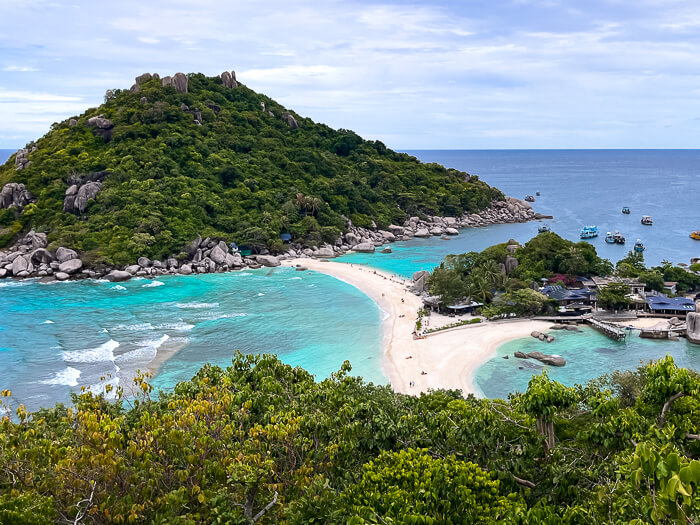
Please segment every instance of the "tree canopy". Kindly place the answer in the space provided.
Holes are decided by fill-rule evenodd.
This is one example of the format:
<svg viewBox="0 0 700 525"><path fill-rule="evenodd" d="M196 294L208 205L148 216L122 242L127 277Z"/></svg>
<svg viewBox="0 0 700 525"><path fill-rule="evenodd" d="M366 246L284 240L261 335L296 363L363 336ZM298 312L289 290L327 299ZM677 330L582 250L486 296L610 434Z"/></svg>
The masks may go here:
<svg viewBox="0 0 700 525"><path fill-rule="evenodd" d="M38 200L19 213L16 209L0 210L0 248L12 242L24 228L48 232L52 247L63 245L79 250L96 261L127 264L142 255L155 258L178 252L198 234L246 244L281 249L280 233L291 233L295 240L310 245L334 241L350 219L354 225L368 227L373 223L385 227L413 215L457 216L486 208L504 195L473 176L435 164L425 164L406 154L394 152L378 141L365 141L350 130L335 130L291 112L299 127L294 129L283 117L287 110L275 101L242 85L234 89L223 87L221 79L191 73L188 93L179 93L155 79L141 83L138 94L125 89L109 91L103 104L71 119L53 124L51 131L34 143L37 149L29 154L30 165L15 171L15 155L0 167L0 187L9 182L23 183ZM86 174L107 171L101 191L82 214L62 211L66 189ZM88 119L102 114L114 124L109 141L86 124Z"/></svg>
<svg viewBox="0 0 700 525"><path fill-rule="evenodd" d="M356 524L369 523L509 523L513 524L630 523L686 525L700 521L700 380L696 373L677 367L670 356L630 372L610 374L584 385L567 387L542 375L534 376L526 392L512 394L508 400L463 398L459 392L439 390L413 397L351 377L348 363L329 379L317 383L306 371L285 365L272 356L236 356L228 369L206 365L192 379L154 397L145 375L135 378L136 395L111 401L87 392L75 396L71 407L60 405L30 413L14 404L8 391L3 392L3 405L14 408L15 417L0 419L0 523L160 523L177 524L222 523Z"/></svg>

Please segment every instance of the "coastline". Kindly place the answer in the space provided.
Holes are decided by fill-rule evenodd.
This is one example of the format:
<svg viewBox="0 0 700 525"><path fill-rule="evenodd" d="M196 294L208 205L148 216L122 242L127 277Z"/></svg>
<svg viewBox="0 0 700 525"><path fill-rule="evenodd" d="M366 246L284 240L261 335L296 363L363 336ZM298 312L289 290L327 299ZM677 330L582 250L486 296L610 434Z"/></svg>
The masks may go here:
<svg viewBox="0 0 700 525"><path fill-rule="evenodd" d="M523 320L467 325L447 331L429 334L425 339L413 339L412 333L414 329L418 309L422 307L422 301L407 289L410 281L366 266L312 259L296 259L282 262L284 266L293 267L299 265L309 270L325 274L343 281L357 288L371 298L384 314L382 321L382 369L394 390L401 393L417 395L432 389L460 389L464 395L472 394L482 396L473 381L477 369L494 356L499 346L509 341L529 336L533 330L546 331L551 324L544 321ZM430 321L433 326L445 325L455 319L437 314L431 314Z"/></svg>

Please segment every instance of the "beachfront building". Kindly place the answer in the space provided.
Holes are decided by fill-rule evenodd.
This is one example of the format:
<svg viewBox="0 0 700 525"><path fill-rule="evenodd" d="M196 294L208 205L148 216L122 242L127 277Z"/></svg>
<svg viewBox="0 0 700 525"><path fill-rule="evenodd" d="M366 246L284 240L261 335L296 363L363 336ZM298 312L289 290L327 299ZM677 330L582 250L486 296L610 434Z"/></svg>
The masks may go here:
<svg viewBox="0 0 700 525"><path fill-rule="evenodd" d="M676 297L670 298L660 294L655 295L650 295L646 296L646 308L649 313L654 316L665 317L672 317L685 316L687 313L695 311L695 302L691 299L683 297Z"/></svg>
<svg viewBox="0 0 700 525"><path fill-rule="evenodd" d="M483 303L479 303L468 298L467 299L456 304L448 305L445 307L449 312L454 314L461 315L474 312L474 310L483 306Z"/></svg>
<svg viewBox="0 0 700 525"><path fill-rule="evenodd" d="M580 315L589 313L597 308L597 298L595 292L586 287L580 288L568 288L561 285L548 285L539 290L540 292L558 303L559 307L558 312L559 315Z"/></svg>

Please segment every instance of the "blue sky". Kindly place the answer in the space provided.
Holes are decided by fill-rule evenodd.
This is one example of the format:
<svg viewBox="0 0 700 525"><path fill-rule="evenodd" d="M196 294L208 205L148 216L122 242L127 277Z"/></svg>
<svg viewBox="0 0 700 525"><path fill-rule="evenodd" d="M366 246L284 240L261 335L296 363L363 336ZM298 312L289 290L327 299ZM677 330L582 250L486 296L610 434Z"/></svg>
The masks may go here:
<svg viewBox="0 0 700 525"><path fill-rule="evenodd" d="M366 138L379 139L396 149L571 148L697 148L700 111L700 2L668 0L550 0L393 2L274 0L269 1L157 0L84 1L0 0L0 148L16 148L45 133L53 123L100 103L107 88L129 88L135 76L145 71L172 74L178 71L215 75L226 69L235 69L240 82L315 120L356 131Z"/></svg>

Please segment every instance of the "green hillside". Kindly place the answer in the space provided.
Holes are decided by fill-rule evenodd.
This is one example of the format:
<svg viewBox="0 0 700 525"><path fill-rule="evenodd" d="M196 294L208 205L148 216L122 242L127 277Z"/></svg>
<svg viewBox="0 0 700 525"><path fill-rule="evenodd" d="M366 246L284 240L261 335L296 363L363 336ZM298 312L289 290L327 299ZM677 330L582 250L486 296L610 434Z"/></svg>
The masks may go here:
<svg viewBox="0 0 700 525"><path fill-rule="evenodd" d="M178 252L198 234L280 250L280 233L291 233L295 240L311 245L333 241L347 227L347 217L357 226L388 226L414 214L453 216L485 209L503 193L464 173L434 164L425 164L408 155L392 151L379 141L365 141L350 130L335 130L289 111L269 98L241 85L226 88L220 78L189 74L187 92L178 92L173 85L163 87L161 78L142 79L137 89L108 91L102 106L89 109L80 116L53 125L51 131L30 146L24 169L17 169L14 154L0 169L0 187L8 183L23 183L37 201L27 206L0 210L0 247L10 245L21 231L46 231L52 249L62 244L83 252L91 262L128 263L143 255L155 258ZM63 211L67 189L94 181L102 186L97 196L84 202L86 208ZM88 119L103 115L96 125L88 126Z"/></svg>

